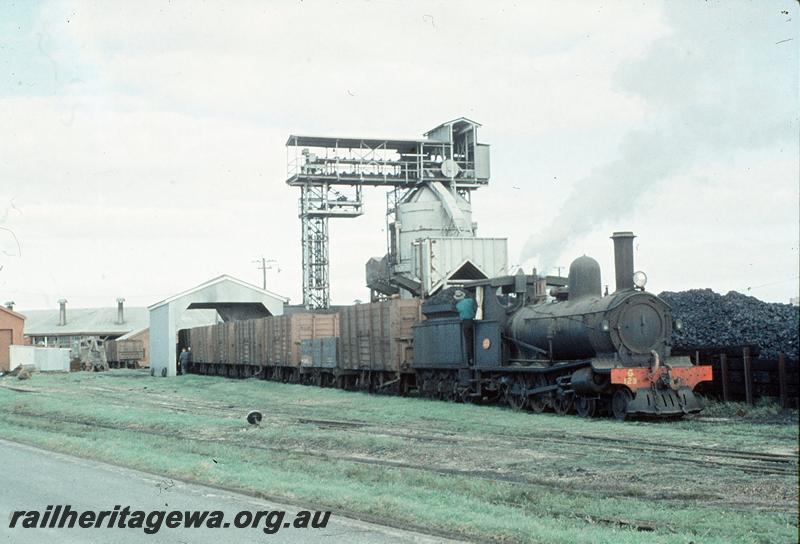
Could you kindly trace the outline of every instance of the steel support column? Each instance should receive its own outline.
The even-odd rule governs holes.
[[[328,237],[328,217],[314,217],[306,214],[301,216],[302,240],[303,290],[303,305],[309,309],[329,308],[330,303],[329,276]]]

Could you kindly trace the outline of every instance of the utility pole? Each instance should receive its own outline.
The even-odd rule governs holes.
[[[279,274],[280,273],[280,269],[277,261],[272,259],[268,260],[263,255],[260,259],[252,261],[254,263],[259,264],[258,268],[262,271],[262,289],[266,290],[266,271],[275,268]]]

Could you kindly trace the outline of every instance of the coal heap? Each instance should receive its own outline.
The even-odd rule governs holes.
[[[439,290],[436,294],[426,299],[425,304],[437,305],[440,304],[456,304],[454,297],[455,292],[462,289],[458,287],[448,287],[448,288]]]
[[[760,346],[760,359],[777,359],[779,352],[784,352],[788,358],[797,359],[800,340],[800,308],[786,304],[764,302],[756,298],[732,291],[723,296],[709,289],[696,289],[682,292],[663,292],[658,295],[672,308],[673,318],[683,320],[683,331],[673,330],[673,350],[690,350],[703,347],[719,347],[752,344]]]
[[[422,306],[422,312],[429,317],[446,317],[450,314],[456,314],[455,306],[456,302],[453,295],[460,288],[454,287],[441,290],[433,296],[425,300]]]

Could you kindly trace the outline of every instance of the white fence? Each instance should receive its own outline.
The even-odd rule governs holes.
[[[69,372],[70,366],[70,350],[65,348],[56,348],[13,345],[10,348],[10,371],[21,365],[26,366],[34,366],[39,370],[43,372],[54,371]]]

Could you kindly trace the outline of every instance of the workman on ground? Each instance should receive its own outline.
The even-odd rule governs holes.
[[[474,321],[477,311],[477,303],[471,294],[461,289],[457,289],[453,295],[455,302],[455,306],[460,318],[462,335],[466,347],[468,364],[473,364],[474,360]]]
[[[178,374],[186,374],[188,369],[189,359],[190,361],[190,355],[185,346],[180,353],[178,361],[179,365]]]

